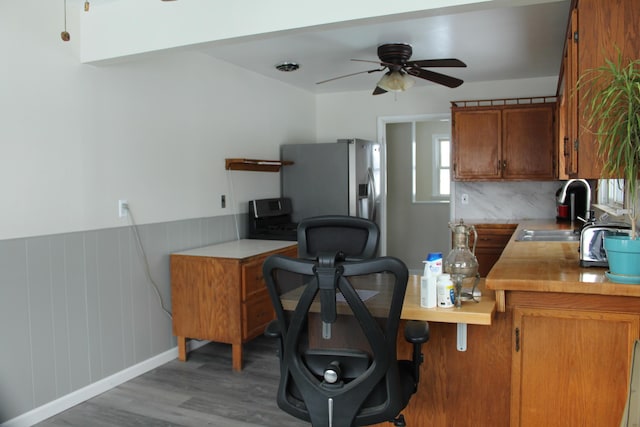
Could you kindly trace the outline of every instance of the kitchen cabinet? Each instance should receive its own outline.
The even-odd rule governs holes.
[[[552,180],[556,178],[556,163],[555,116],[556,108],[555,97],[544,97],[509,100],[469,101],[452,101],[453,170],[453,179],[459,181],[540,180]],[[554,102],[541,102],[550,100]]]
[[[617,60],[618,48],[624,57],[634,59],[640,57],[640,34],[637,30],[637,18],[640,14],[640,2],[633,0],[604,1],[600,0],[573,0],[568,28],[560,80],[559,94],[565,101],[567,121],[558,133],[562,135],[559,142],[562,150],[567,176],[574,178],[596,179],[601,177],[602,163],[598,158],[596,141],[592,131],[588,128],[582,115],[584,102],[580,91],[576,90],[576,82],[587,70],[596,68],[605,64],[605,59]]]
[[[474,224],[478,237],[475,249],[475,253],[478,263],[478,271],[481,277],[486,277],[493,266],[498,260],[516,228],[517,224]],[[470,248],[473,248],[475,238],[470,234],[469,243]]]
[[[253,240],[248,239],[229,242],[171,254],[171,286],[173,321],[173,333],[177,338],[179,359],[185,361],[187,357],[187,339],[192,338],[232,344],[232,368],[237,371],[242,370],[242,344],[262,334],[267,324],[274,319],[275,315],[262,274],[262,264],[267,257],[273,254],[281,254],[293,257],[297,256],[297,245],[292,242]]]
[[[577,145],[577,128],[578,124],[577,105],[577,100],[575,92],[578,77],[577,66],[577,46],[574,40],[574,36],[577,32],[577,9],[572,9],[570,17],[561,68],[561,72],[558,89],[558,147],[559,151],[558,158],[558,178],[564,180],[575,177],[578,171]]]
[[[527,427],[618,426],[625,402],[627,388],[626,384],[630,369],[630,358],[634,340],[638,338],[640,323],[639,313],[612,312],[602,306],[598,309],[596,303],[599,298],[594,296],[574,296],[563,299],[563,303],[535,303],[530,306],[531,298],[527,297],[522,301],[516,303],[513,310],[513,347],[511,381],[511,427]],[[583,300],[592,308],[568,307],[564,303],[574,298]]]

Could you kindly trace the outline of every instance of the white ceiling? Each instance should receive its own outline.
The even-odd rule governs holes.
[[[334,77],[374,69],[378,65],[351,61],[351,59],[377,60],[376,48],[379,44],[400,42],[412,44],[413,50],[412,60],[455,57],[465,62],[468,68],[441,68],[433,70],[460,78],[467,82],[487,81],[552,76],[559,73],[570,0],[552,1],[547,3],[523,6],[508,6],[454,13],[450,9],[431,16],[402,18],[392,17],[372,23],[346,23],[221,42],[202,43],[195,48],[219,59],[315,93],[326,93],[348,91],[373,90],[382,73],[361,74],[318,85],[315,83]],[[275,65],[285,61],[300,63],[299,71],[287,73],[276,70]],[[417,78],[416,87],[434,84]]]

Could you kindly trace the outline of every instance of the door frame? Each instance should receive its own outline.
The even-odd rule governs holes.
[[[451,120],[451,112],[445,113],[438,113],[413,115],[381,116],[377,118],[377,131],[378,139],[381,149],[381,198],[380,227],[381,231],[380,248],[380,255],[387,255],[387,178],[388,174],[387,167],[386,125],[393,123],[406,123],[439,119],[447,119]],[[453,180],[451,183],[451,192],[449,201],[450,211],[450,219],[455,218],[455,186]]]

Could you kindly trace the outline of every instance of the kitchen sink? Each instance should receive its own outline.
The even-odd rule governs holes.
[[[580,241],[580,234],[571,229],[572,230],[560,230],[538,229],[526,229],[526,228],[519,231],[516,237],[515,241],[529,241],[533,242],[556,241],[561,242]]]

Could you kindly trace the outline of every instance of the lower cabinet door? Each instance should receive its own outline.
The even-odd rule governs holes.
[[[515,307],[514,312],[511,409],[511,426],[530,427],[619,426],[625,403],[632,347],[639,334],[639,315],[635,314],[572,310],[561,310]]]

